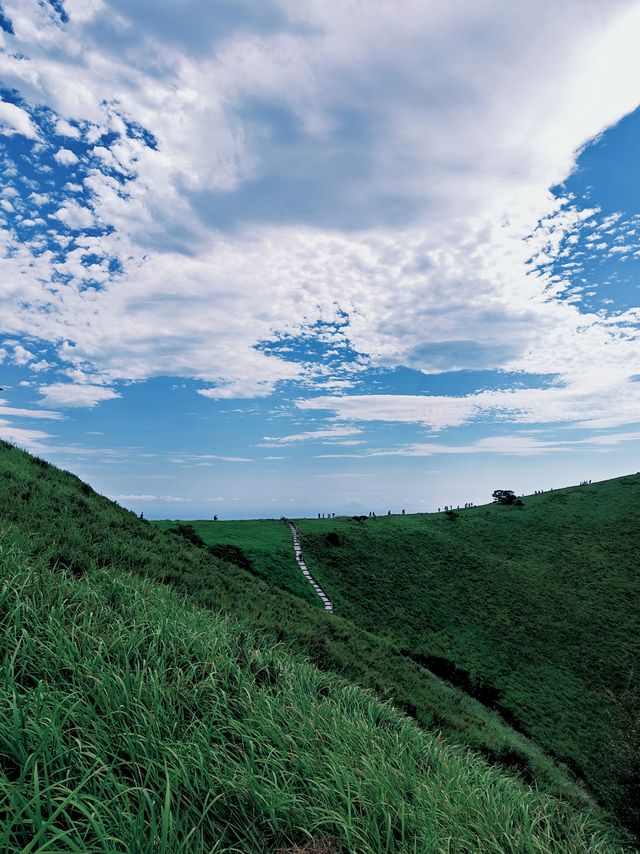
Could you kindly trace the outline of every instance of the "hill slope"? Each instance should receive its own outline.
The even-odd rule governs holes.
[[[299,851],[297,845],[315,844],[307,850],[334,852],[449,852],[485,852],[614,852],[596,826],[559,802],[535,793],[462,750],[451,748],[368,695],[266,643],[241,624],[193,607],[170,589],[136,579],[115,567],[98,568],[89,561],[82,572],[49,567],[45,558],[35,559],[23,551],[24,531],[4,524],[0,533],[0,656],[3,678],[0,684],[0,847],[2,851],[164,854]]]
[[[392,701],[396,707],[410,714],[426,729],[438,729],[450,740],[480,751],[486,758],[578,807],[594,805],[586,792],[534,744],[505,726],[499,716],[484,709],[461,692],[456,692],[433,680],[390,643],[340,617],[328,617],[315,602],[311,605],[281,587],[276,587],[234,563],[226,562],[176,535],[166,534],[102,497],[70,473],[59,470],[0,441],[0,517],[23,533],[23,548],[53,569],[66,569],[81,578],[87,566],[123,569],[171,586],[198,604],[233,615],[241,614],[265,637],[291,646],[323,670],[336,672]],[[281,579],[288,568],[302,578],[289,557],[280,567]],[[256,522],[255,536],[258,540],[261,523]]]
[[[13,625],[15,618],[10,595],[19,590],[16,607],[33,588],[32,581],[62,585],[58,611],[48,621],[41,598],[28,606],[43,622],[38,630],[54,632],[48,639],[26,648],[28,677],[20,689],[31,704],[34,690],[49,680],[38,658],[48,643],[50,657],[65,637],[76,639],[76,657],[64,663],[64,643],[57,667],[64,678],[55,683],[62,709],[71,710],[75,701],[66,691],[71,676],[94,696],[98,675],[81,661],[92,624],[78,623],[84,608],[67,615],[61,601],[75,601],[70,593],[76,588],[86,590],[86,611],[97,613],[92,606],[115,610],[115,622],[99,632],[100,668],[120,625],[123,641],[138,634],[141,639],[142,672],[149,670],[150,654],[144,646],[144,631],[115,608],[138,590],[129,572],[163,582],[213,610],[242,616],[260,636],[254,646],[270,654],[276,642],[285,642],[327,670],[335,670],[391,699],[400,708],[408,708],[424,728],[435,726],[459,744],[472,744],[492,759],[522,772],[548,792],[556,792],[564,802],[548,801],[533,814],[559,839],[582,840],[575,850],[606,850],[588,836],[573,836],[575,828],[598,821],[587,796],[531,743],[504,727],[499,719],[465,697],[433,682],[391,645],[339,618],[332,618],[280,588],[274,588],[246,570],[216,558],[176,536],[164,534],[100,496],[74,476],[0,442],[0,508],[4,567],[20,552],[19,567],[30,581],[23,583],[17,575],[4,586],[8,603],[0,613]],[[164,615],[171,616],[184,606],[152,585],[138,598],[140,623],[153,602],[169,602]],[[17,688],[5,696],[4,706],[14,723],[24,718],[14,703]],[[447,747],[483,773],[491,771],[480,757]],[[17,760],[6,765],[6,792],[15,792]],[[194,707],[172,731],[174,740],[199,714]],[[527,791],[518,781],[494,770],[497,779],[521,792]],[[125,586],[117,596],[99,586],[111,579]],[[18,644],[14,637],[6,652],[5,667],[9,666]],[[39,795],[33,788],[23,806],[30,811]],[[529,841],[510,850],[536,851],[537,842]],[[128,670],[124,657],[114,663],[114,674]],[[371,850],[415,850],[401,847],[390,830],[396,848],[380,846]],[[79,727],[71,728],[64,737],[79,738]],[[158,752],[163,756],[174,748],[163,742]],[[287,839],[302,839],[305,834],[287,831]],[[482,849],[472,845],[458,850],[505,850],[498,847]],[[40,764],[38,780],[30,779],[36,789],[43,781]],[[140,715],[154,707],[143,700]],[[20,762],[25,762],[31,754],[22,752]],[[446,800],[456,788],[444,790]],[[137,725],[145,732],[144,716]],[[167,663],[167,671],[175,670],[175,664]],[[547,817],[547,809],[561,818]],[[35,629],[29,628],[24,637],[29,638]],[[120,717],[114,706],[113,722]],[[229,641],[244,646],[243,639]],[[358,762],[367,755],[363,747]],[[418,847],[417,851],[442,850]],[[139,683],[138,671],[131,684]]]
[[[506,718],[583,776],[600,801],[636,830],[640,830],[640,763],[638,665],[640,658],[640,573],[638,563],[640,540],[640,475],[572,489],[565,489],[526,498],[524,507],[492,505],[460,511],[455,520],[437,514],[374,519],[361,525],[352,520],[302,521],[300,525],[306,557],[312,572],[329,591],[339,612],[363,628],[382,634],[412,657],[499,709]],[[339,535],[339,543],[326,535],[331,531]]]
[[[167,532],[186,528],[185,535],[209,548],[214,557],[221,557],[245,567],[262,579],[301,598],[314,607],[320,610],[321,604],[316,594],[300,572],[294,557],[291,532],[288,527],[275,520],[260,519],[217,522],[196,520],[186,525],[176,520],[159,520],[152,523],[154,528]]]

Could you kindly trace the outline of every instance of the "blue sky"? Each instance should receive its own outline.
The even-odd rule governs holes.
[[[106,495],[149,517],[245,517],[365,511],[430,511],[446,504],[487,501],[495,487],[525,492],[636,471],[640,446],[640,57],[640,2],[595,0],[520,5],[498,0],[476,5],[408,0],[169,2],[142,0],[1,0],[0,13],[0,435],[77,473]]]

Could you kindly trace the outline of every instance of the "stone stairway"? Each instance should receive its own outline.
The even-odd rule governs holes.
[[[315,591],[322,601],[325,611],[329,612],[333,612],[333,605],[329,598],[326,594],[313,578],[303,558],[298,527],[291,521],[287,520],[287,523],[292,533],[293,538],[294,550],[297,564],[305,577],[313,587]]]

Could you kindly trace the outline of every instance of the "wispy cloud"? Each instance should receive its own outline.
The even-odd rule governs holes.
[[[7,406],[7,399],[0,399],[0,415],[11,416],[25,418],[32,418],[48,420],[58,420],[64,418],[63,414],[59,412],[40,409],[35,410],[31,409]]]
[[[640,431],[630,431],[589,437],[565,439],[555,437],[544,439],[525,434],[521,434],[485,437],[467,444],[451,444],[432,442],[411,443],[391,448],[367,450],[357,454],[319,454],[315,458],[334,459],[369,459],[379,457],[428,457],[438,455],[455,455],[482,454],[516,456],[536,456],[569,452],[573,449],[586,448],[601,449],[640,440]]]
[[[279,437],[263,436],[264,441],[259,445],[262,447],[269,447],[273,446],[293,444],[301,442],[324,440],[357,435],[361,432],[360,428],[348,426],[333,426]]]
[[[189,503],[192,499],[186,497],[166,495],[138,494],[119,494],[114,497],[119,501],[144,501],[176,503]]]
[[[236,456],[229,456],[210,454],[172,454],[170,461],[183,463],[188,462],[193,462],[197,463],[218,461],[222,462],[243,463],[253,462],[253,458]]]
[[[47,441],[53,437],[45,431],[18,427],[8,420],[0,419],[0,438],[16,444],[21,447],[27,448],[33,451],[41,451],[47,448]]]
[[[327,410],[335,417],[350,421],[370,421],[422,424],[434,430],[440,430],[472,422],[507,421],[524,424],[547,424],[563,422],[590,429],[612,428],[636,422],[640,412],[640,384],[631,378],[638,355],[636,343],[630,341],[628,351],[629,365],[621,365],[618,375],[601,364],[579,379],[564,382],[545,388],[525,388],[506,390],[490,390],[467,395],[378,395],[320,396],[297,402],[298,408],[306,411]]]

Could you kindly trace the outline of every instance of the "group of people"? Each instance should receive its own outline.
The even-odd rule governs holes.
[[[324,513],[318,512],[317,517],[319,519],[330,519],[335,518],[336,514],[334,513]],[[369,518],[376,518],[376,514],[374,510],[370,510],[368,514]],[[389,510],[388,509],[387,516],[391,516],[393,511]],[[405,515],[405,510],[404,507],[401,511],[401,515]]]

